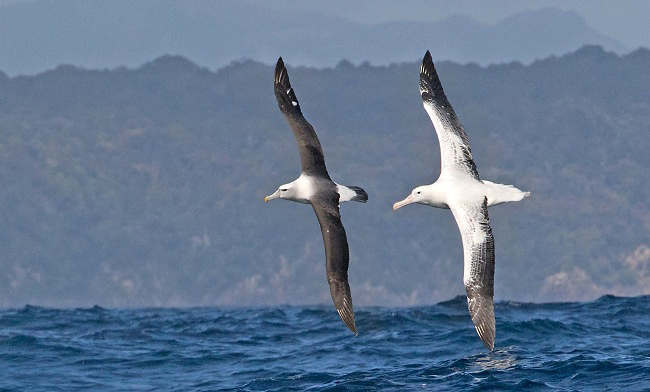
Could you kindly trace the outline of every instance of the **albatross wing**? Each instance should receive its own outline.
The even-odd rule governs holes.
[[[280,109],[289,123],[297,143],[300,155],[302,172],[311,175],[316,175],[329,178],[325,164],[323,151],[318,138],[313,128],[304,117],[301,111],[300,106],[290,82],[287,70],[280,56],[276,65],[274,80],[274,92]]]
[[[464,284],[466,289],[469,312],[478,334],[484,344],[488,349],[493,350],[495,335],[495,323],[493,302],[495,257],[494,248],[494,239],[489,223],[487,207],[487,196],[482,203],[473,205],[469,204],[453,203],[450,207],[461,233],[464,253]]]
[[[472,157],[469,141],[463,127],[455,113],[444,92],[429,51],[427,51],[421,64],[419,86],[424,107],[433,122],[439,141],[441,153],[441,173],[450,172],[456,175],[460,173],[470,176],[479,181],[479,175]]]
[[[311,203],[320,224],[326,253],[326,271],[331,295],[339,316],[353,333],[358,334],[355,325],[351,293],[348,281],[349,251],[345,230],[342,224],[340,214],[338,202],[338,194],[334,192],[328,192],[321,195]]]

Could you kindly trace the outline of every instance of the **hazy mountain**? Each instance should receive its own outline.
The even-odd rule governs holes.
[[[97,304],[108,306],[250,304],[331,302],[325,278],[323,244],[316,219],[310,207],[285,201],[263,203],[263,197],[298,175],[299,160],[296,145],[272,94],[273,67],[246,60],[212,72],[180,57],[164,56],[135,69],[85,70],[65,65],[36,76],[10,78],[0,73],[0,278],[0,304],[17,307],[26,304],[79,306]],[[447,92],[468,133],[479,172],[484,179],[513,184],[533,194],[524,201],[491,208],[490,215],[496,242],[496,298],[530,301],[588,299],[607,293],[626,295],[650,293],[650,186],[647,180],[650,118],[650,51],[643,49],[621,57],[597,47],[586,47],[566,56],[548,58],[526,66],[516,63],[483,67],[438,61],[438,69]],[[334,68],[289,68],[290,75],[305,114],[318,131],[331,175],[339,183],[364,186],[371,198],[367,204],[349,203],[341,206],[351,248],[350,278],[355,304],[402,305],[432,303],[463,293],[461,239],[450,212],[415,205],[393,212],[390,205],[406,196],[414,186],[434,181],[439,171],[439,150],[434,130],[421,104],[417,86],[419,62],[379,67],[342,62]]]
[[[516,14],[494,25],[481,24],[467,17],[453,17],[437,22],[395,22],[375,24],[358,23],[339,17],[289,8],[276,8],[273,3],[237,1],[195,1],[63,0],[41,0],[0,6],[0,68],[11,75],[37,73],[64,63],[90,68],[104,68],[124,65],[134,67],[166,53],[186,56],[200,64],[215,69],[244,58],[272,63],[279,53],[292,58],[295,64],[321,67],[334,65],[343,58],[358,64],[365,61],[381,65],[415,60],[428,48],[441,59],[484,64],[517,60],[525,63],[554,54],[562,54],[575,50],[585,44],[597,44],[621,54],[629,49],[589,27],[581,16],[574,12],[546,9]]]

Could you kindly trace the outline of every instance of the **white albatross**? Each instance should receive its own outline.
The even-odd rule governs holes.
[[[444,92],[429,51],[426,51],[420,70],[419,87],[424,107],[433,122],[439,141],[441,154],[441,172],[439,178],[433,184],[416,187],[409,196],[393,205],[394,210],[412,203],[418,203],[451,210],[461,233],[464,257],[464,283],[467,295],[469,312],[477,332],[484,345],[490,350],[494,349],[495,330],[494,305],[493,301],[495,256],[494,251],[494,238],[490,227],[487,208],[501,203],[521,200],[530,194],[512,186],[481,180],[473,160],[467,136]]]
[[[357,334],[354,317],[351,293],[348,281],[349,252],[346,233],[341,221],[339,204],[348,201],[357,201],[365,203],[368,199],[367,193],[361,187],[339,185],[332,181],[325,166],[323,151],[315,131],[303,116],[297,99],[289,80],[288,73],[280,56],[276,65],[274,80],[274,91],[279,107],[289,124],[298,145],[301,163],[301,175],[295,181],[280,186],[276,192],[266,197],[265,201],[279,198],[312,205],[319,222],[325,247],[326,259],[326,272],[332,298],[340,318],[353,333]]]

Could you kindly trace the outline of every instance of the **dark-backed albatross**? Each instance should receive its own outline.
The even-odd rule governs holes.
[[[325,248],[326,260],[326,272],[332,298],[338,313],[345,324],[353,333],[357,334],[355,323],[351,294],[348,279],[349,251],[345,230],[342,224],[339,208],[340,203],[348,201],[366,202],[368,198],[367,194],[361,187],[339,185],[332,181],[325,166],[324,155],[318,138],[313,128],[303,116],[297,99],[289,80],[288,73],[280,56],[276,65],[274,81],[274,90],[279,107],[289,124],[298,145],[301,164],[301,174],[295,181],[280,186],[276,192],[266,197],[265,201],[280,198],[312,205],[320,225]]]
[[[512,186],[481,180],[472,156],[468,138],[444,92],[429,51],[426,51],[420,70],[419,87],[424,107],[434,125],[438,137],[441,154],[441,172],[439,178],[433,184],[416,187],[405,199],[394,204],[394,210],[412,203],[418,203],[451,210],[461,233],[464,257],[464,283],[467,295],[469,312],[479,337],[489,350],[494,350],[495,324],[493,299],[495,255],[493,234],[489,224],[488,207],[506,202],[522,200],[530,194]]]

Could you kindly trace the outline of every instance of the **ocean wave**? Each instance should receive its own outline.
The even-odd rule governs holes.
[[[486,351],[477,336],[467,312],[466,298],[460,296],[436,305],[410,308],[359,307],[355,310],[359,335],[355,336],[346,329],[333,308],[326,306],[286,306],[266,308],[112,309],[97,307],[79,309],[53,309],[34,306],[0,311],[0,390],[121,390],[344,391],[499,390],[549,390],[553,391],[598,390],[638,391],[650,389],[650,322],[647,316],[650,305],[650,296],[628,298],[605,296],[591,302],[540,304],[501,302],[496,303],[497,325],[496,349],[492,352]]]

